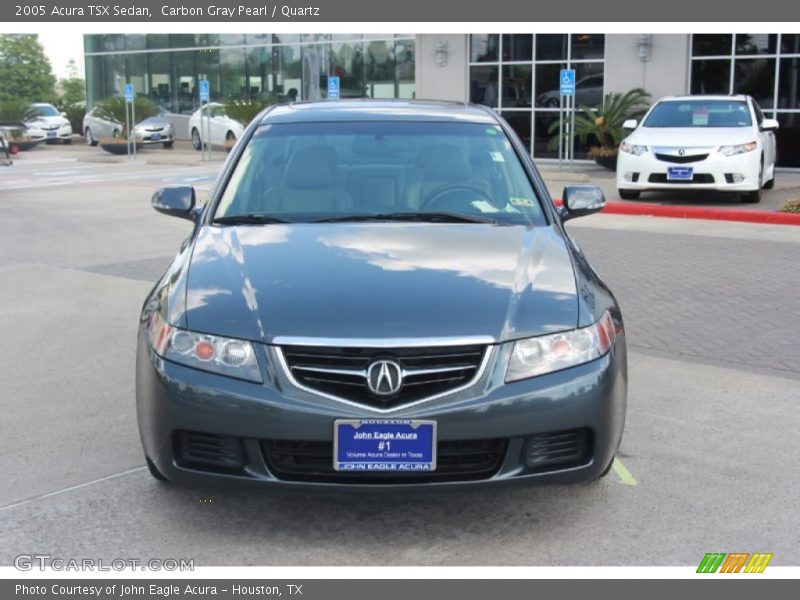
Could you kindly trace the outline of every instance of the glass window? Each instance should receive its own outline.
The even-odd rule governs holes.
[[[735,54],[740,55],[771,54],[776,54],[777,42],[777,34],[736,34],[735,41]]]
[[[210,101],[221,101],[220,72],[220,51],[216,49],[203,49],[195,52],[196,56],[196,66],[197,80],[207,80],[209,83]],[[199,103],[199,87],[193,90],[193,94],[195,101]]]
[[[170,47],[170,42],[168,34],[146,34],[146,47],[149,49],[164,49]]]
[[[87,53],[99,52],[102,51],[102,36],[97,34],[85,34],[84,37],[84,51]]]
[[[568,34],[536,34],[536,61],[553,60],[567,60],[568,38]]]
[[[334,43],[330,45],[329,60],[329,65],[325,72],[325,77],[321,87],[327,92],[327,75],[334,75],[340,78],[340,98],[359,98],[365,96],[364,69],[365,69],[363,47],[362,42],[355,43]]]
[[[502,89],[502,105],[505,108],[524,107],[530,107],[532,100],[532,65],[503,65]]]
[[[693,56],[727,56],[732,54],[732,34],[694,34],[692,42],[692,52]]]
[[[532,115],[531,111],[502,111],[501,115],[507,122],[521,140],[526,151],[530,152],[531,142],[531,133]]]
[[[148,57],[149,61],[148,67],[150,84],[149,83],[150,99],[159,106],[171,111],[178,111],[178,107],[174,103],[173,93],[175,89],[172,78],[172,68],[171,61],[173,53],[150,53]]]
[[[560,85],[559,80],[560,70],[566,68],[566,63],[552,64],[537,64],[535,76],[536,102],[536,107],[558,108],[560,104]]]
[[[692,69],[691,78],[691,94],[726,94],[730,93],[730,77],[731,61],[726,59],[720,59],[716,60],[693,60],[691,65]]]
[[[800,109],[800,57],[784,57],[780,58],[779,71],[778,108],[783,109]]]
[[[504,34],[502,37],[503,46],[502,61],[528,61],[532,60],[533,46],[533,36],[530,34]]]
[[[273,102],[277,99],[274,90],[274,86],[272,64],[272,52],[271,48],[265,47],[258,47],[247,50],[248,95],[250,99],[259,100],[266,102]]]
[[[786,54],[800,54],[800,34],[781,34],[781,53]]]
[[[499,34],[472,34],[470,37],[470,57],[471,62],[494,62],[498,61]]]
[[[245,68],[246,56],[244,48],[222,48],[219,52],[220,76],[221,91],[220,96],[221,101],[242,99],[248,97],[248,93]]]
[[[551,133],[551,127],[553,127],[553,123],[558,123],[559,119],[559,115],[558,111],[549,111],[537,110],[534,114],[534,155],[538,158],[558,158],[558,152],[557,131]],[[550,143],[553,138],[556,140],[554,146]],[[555,125],[556,130],[558,125]]]
[[[273,55],[272,59],[275,70],[273,79],[274,85],[273,91],[278,102],[288,102],[301,99],[302,79],[302,66],[301,45],[285,45],[283,46],[273,46]]]
[[[604,59],[604,52],[605,36],[602,34],[571,34],[571,60],[600,59]]]
[[[365,64],[366,96],[370,98],[395,98],[395,66],[394,45],[393,41],[379,40],[364,40],[365,54],[364,60]]]
[[[184,51],[171,53],[173,57],[172,66],[172,74],[171,78],[173,89],[173,109],[180,113],[187,114],[191,114],[196,108],[198,104],[198,96],[196,80],[195,59],[195,51]]]
[[[245,43],[248,45],[264,45],[268,44],[272,42],[272,34],[245,34]]]
[[[575,102],[576,106],[587,105],[591,107],[602,107],[603,99],[604,73],[604,63],[579,63],[574,65],[576,72],[576,95]]]
[[[519,224],[544,224],[543,212],[525,170],[510,141],[499,126],[471,123],[361,121],[357,122],[322,122],[267,125],[257,131],[245,149],[216,209],[215,218],[247,214],[264,214],[294,222],[306,222],[321,219],[393,212],[407,213],[450,212]],[[358,185],[359,178],[375,180],[375,155],[381,158],[381,194],[375,193],[375,185]],[[404,185],[404,173],[420,171],[420,178],[411,185]],[[346,187],[335,175],[341,169],[357,184]],[[271,188],[265,185],[265,177],[282,183]],[[276,168],[282,171],[277,177],[272,171]]]
[[[396,97],[401,98],[415,98],[415,41],[412,39],[396,41],[396,70],[397,86]]]
[[[219,34],[219,44],[223,46],[239,46],[245,44],[245,34]]]
[[[125,36],[125,48],[127,51],[138,50],[147,50],[147,41],[145,35],[137,34],[131,34]]]
[[[487,106],[494,108],[498,107],[498,67],[494,66],[477,66],[471,68],[470,87],[470,102]]]
[[[780,127],[776,134],[778,165],[785,167],[800,167],[800,113],[778,113],[778,119]]]
[[[195,38],[195,34],[169,34],[169,40],[171,48],[190,48],[196,46]]]
[[[136,96],[150,98],[149,87],[149,79],[147,76],[148,71],[147,60],[147,55],[144,53],[137,53],[125,55],[126,64],[127,82],[133,85],[134,92]]]
[[[648,115],[643,125],[647,127],[660,128],[716,128],[747,127],[752,125],[752,121],[749,108],[746,102],[733,100],[670,100],[657,103]]]
[[[761,106],[768,109],[773,107],[774,99],[775,59],[737,59],[735,63],[734,82],[734,93],[750,95],[758,101]]]

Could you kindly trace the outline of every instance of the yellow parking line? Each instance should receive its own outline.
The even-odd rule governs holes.
[[[639,485],[637,481],[619,459],[620,458],[615,458],[613,463],[612,468],[618,477],[621,483],[626,485],[635,486]]]

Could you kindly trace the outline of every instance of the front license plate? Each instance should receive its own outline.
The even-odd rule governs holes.
[[[693,180],[693,167],[667,167],[667,180]]]
[[[161,138],[161,134],[152,134],[151,136],[151,140],[156,141],[160,140]]]
[[[57,136],[57,132],[55,131],[50,131],[48,132],[47,133],[47,137],[55,137]]]
[[[338,471],[382,472],[395,472],[434,471],[436,467],[436,452],[437,422],[428,420],[349,420],[341,419],[334,422],[334,469]]]

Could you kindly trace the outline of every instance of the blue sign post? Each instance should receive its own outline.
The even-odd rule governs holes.
[[[199,98],[200,102],[209,102],[210,95],[209,84],[208,80],[200,80],[199,85]]]
[[[134,94],[133,89],[133,84],[127,83],[124,87],[124,98],[127,103],[132,103]]]
[[[338,100],[340,97],[340,78],[337,76],[329,76],[327,80],[328,84],[328,93],[327,98],[331,100]]]
[[[127,148],[128,158],[135,157],[136,151],[136,141],[134,136],[132,140],[132,130],[135,124],[134,92],[132,83],[126,83],[124,87],[124,92],[126,119],[127,140],[126,144]],[[130,107],[130,119],[129,116],[129,105]]]
[[[560,100],[559,121],[559,169],[561,168],[562,160],[564,154],[563,139],[564,135],[563,118],[563,113],[566,101],[569,135],[568,145],[566,151],[570,160],[570,170],[572,172],[574,148],[574,123],[575,103],[576,81],[576,73],[574,69],[561,69],[559,77]]]
[[[563,96],[573,96],[575,93],[576,80],[575,75],[575,69],[562,69],[560,72],[560,94]]]

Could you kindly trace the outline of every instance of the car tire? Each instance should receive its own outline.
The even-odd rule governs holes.
[[[765,190],[769,190],[773,189],[775,184],[775,180],[774,167],[773,168],[773,174],[772,178],[768,181],[764,183],[763,188]]]
[[[618,189],[618,193],[620,198],[626,200],[634,200],[639,199],[641,191],[630,190]]]
[[[225,139],[225,146],[226,152],[230,152],[232,148],[236,141],[236,135],[231,131],[227,131]]]
[[[72,144],[72,139],[70,138],[66,138],[68,139],[64,139],[63,142],[65,145],[69,145]]]
[[[741,202],[749,204],[755,204],[760,202],[761,198],[761,190],[753,190],[755,191],[746,192],[740,196]]]
[[[172,148],[174,143],[174,141],[169,141],[171,142],[163,142],[163,147],[166,148]]]
[[[153,462],[149,457],[145,457],[146,459],[146,463],[148,470],[152,476],[158,481],[167,482],[168,480],[157,468]]]
[[[96,139],[94,138],[90,128],[87,127],[84,133],[85,140],[88,146],[94,147],[97,146],[98,143]]]
[[[202,148],[202,144],[199,132],[197,128],[193,128],[191,133],[192,145],[195,150],[200,151]]]

